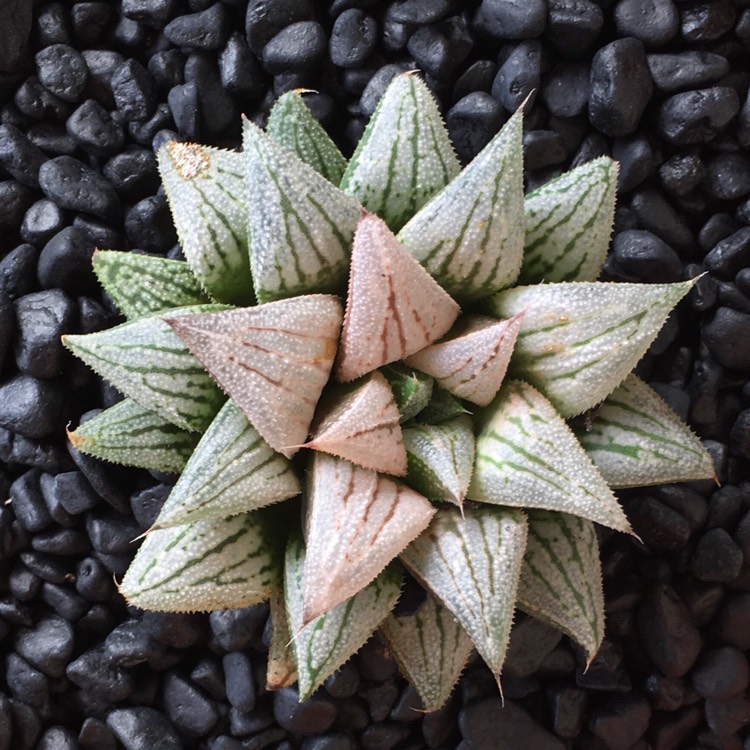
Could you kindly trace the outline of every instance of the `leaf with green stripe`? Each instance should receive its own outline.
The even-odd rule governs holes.
[[[280,586],[280,563],[278,551],[270,541],[273,533],[262,513],[255,512],[224,519],[215,519],[149,532],[120,585],[120,592],[131,605],[144,609],[171,612],[209,611],[250,606],[268,600]]]
[[[400,420],[402,424],[411,419],[421,412],[427,406],[432,394],[434,380],[429,376],[400,362],[395,362],[381,367],[379,371],[385,376],[391,388],[400,413]]]
[[[410,571],[457,618],[498,681],[508,644],[527,535],[525,515],[516,509],[485,507],[464,510],[464,517],[457,508],[440,509],[428,529],[401,554],[401,559]]]
[[[296,664],[291,646],[291,635],[284,600],[283,589],[276,592],[271,596],[270,601],[271,636],[268,651],[266,674],[266,690],[278,690],[293,685],[297,680]]]
[[[278,142],[292,151],[302,160],[335,185],[339,184],[347,165],[346,159],[324,129],[312,114],[304,102],[302,95],[303,91],[291,91],[282,95],[275,103],[271,110],[265,131]]]
[[[519,287],[496,294],[488,301],[490,313],[505,319],[526,310],[511,361],[511,375],[528,381],[542,392],[564,417],[576,416],[604,400],[629,374],[654,340],[672,309],[694,284],[694,280],[669,284],[647,284],[576,282]]]
[[[461,170],[433,95],[423,81],[413,73],[406,73],[395,78],[381,99],[351,159],[341,182],[341,189],[356,197],[365,208],[381,217],[394,232],[399,230],[424,204],[450,182]]]
[[[409,220],[398,235],[398,239],[451,296],[460,301],[472,301],[486,297],[514,283],[520,270],[523,256],[524,228],[518,217],[523,216],[522,115],[519,110],[473,161],[442,191]]]
[[[286,609],[293,638],[292,642],[298,673],[300,700],[306,700],[332,674],[348,660],[369,638],[394,607],[399,596],[403,578],[400,568],[396,563],[391,565],[364,589],[303,627],[303,606],[305,551],[300,536],[292,535],[287,546],[284,581]]]
[[[630,526],[616,498],[578,442],[574,434],[548,401],[531,386],[520,381],[512,381],[504,386],[484,416],[483,426],[477,440],[477,450],[474,472],[468,495],[473,500],[501,505],[542,509],[571,513],[624,532],[630,532]]]
[[[462,507],[468,488],[473,468],[475,449],[475,440],[471,418],[465,414],[437,425],[417,424],[403,428],[403,439],[407,450],[408,472],[405,482],[433,501],[448,502]]]
[[[605,620],[601,569],[597,537],[593,522],[567,514],[533,510],[529,514],[529,533],[518,592],[518,607],[525,612],[551,624],[568,635],[585,649],[589,663],[600,647],[604,634]]]
[[[315,170],[250,122],[244,121],[243,140],[249,199],[254,208],[249,215],[251,266],[257,296],[261,303],[313,292],[342,292],[345,287],[349,268],[350,248],[361,209],[357,201],[337,188]]]
[[[527,196],[525,200],[525,248],[520,280],[523,284],[572,281],[596,281],[601,271],[609,245],[614,217],[618,171],[618,163],[608,157],[601,157],[578,167],[548,182]]]
[[[172,308],[209,303],[209,300],[186,262],[128,252],[96,250],[93,257],[93,267],[96,275],[105,291],[110,295],[121,312],[130,320]]]
[[[179,472],[183,470],[200,437],[194,432],[186,431],[165,420],[157,414],[142,407],[131,399],[125,399],[83,423],[73,432],[68,432],[68,437],[75,448],[82,452],[113,463],[166,472]]]
[[[301,486],[289,460],[272,449],[261,437],[242,412],[229,400],[222,408],[205,433],[161,510],[154,527],[159,528],[214,518],[222,518],[239,513],[252,511],[300,494]]]
[[[430,399],[426,407],[419,412],[419,422],[423,424],[440,424],[459,416],[471,414],[461,402],[444,389],[434,386]]]
[[[452,613],[428,594],[425,600],[414,614],[406,616],[390,616],[382,623],[380,630],[402,673],[415,688],[423,702],[425,711],[430,712],[440,709],[447,701],[464,668],[473,648],[471,640]]]
[[[186,258],[195,275],[212,297],[221,302],[236,304],[253,304],[254,296],[248,253],[247,230],[248,205],[242,154],[201,145],[171,141],[158,151],[158,165],[179,239]]]
[[[220,304],[180,308],[161,315],[144,317],[104,331],[83,335],[63,336],[64,345],[123,394],[181,428],[193,431],[202,431],[206,429],[225,400],[219,388],[199,362],[172,330],[166,320],[189,314],[228,309]]]
[[[715,477],[712,458],[692,431],[666,404],[657,393],[632,373],[601,405],[589,430],[577,430],[578,439],[610,487],[621,488],[706,479]]]

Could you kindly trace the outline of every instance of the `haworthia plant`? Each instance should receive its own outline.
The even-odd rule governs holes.
[[[712,461],[700,442],[647,386],[630,373],[692,282],[656,285],[597,283],[611,233],[617,165],[606,156],[582,166],[522,197],[522,114],[518,112],[462,173],[435,102],[417,73],[393,79],[349,164],[305,107],[303,93],[288,93],[275,105],[266,132],[245,122],[243,152],[225,152],[194,144],[167,144],[159,154],[160,170],[188,263],[110,252],[96,254],[95,272],[129,322],[106,332],[66,336],[66,345],[125,395],[126,400],[81,425],[70,437],[78,449],[117,463],[183,472],[119,587],[134,606],[171,611],[223,609],[271,600],[272,630],[267,679],[269,690],[299,681],[301,699],[308,697],[378,629],[429,711],[444,705],[473,647],[499,682],[516,606],[570,635],[592,659],[603,639],[604,610],[595,523],[629,533],[628,519],[611,488],[713,477]],[[413,612],[392,614],[407,569],[427,589],[426,600]],[[565,420],[585,412],[589,430]]]

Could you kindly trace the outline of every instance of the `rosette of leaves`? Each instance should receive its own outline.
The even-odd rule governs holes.
[[[307,109],[299,93],[286,93],[275,105],[265,131],[245,120],[241,153],[172,141],[158,152],[160,170],[186,261],[107,251],[95,254],[94,271],[128,321],[107,331],[66,337],[66,345],[126,397],[69,434],[76,447],[103,460],[181,474],[121,584],[121,593],[137,608],[171,611],[207,611],[270,602],[272,625],[267,684],[274,689],[298,680],[303,700],[378,630],[429,711],[444,704],[474,648],[499,680],[516,607],[554,625],[593,657],[604,635],[604,611],[595,523],[630,534],[629,522],[611,489],[713,477],[712,461],[696,437],[632,371],[691,282],[651,285],[597,282],[612,232],[617,164],[600,157],[523,196],[522,115],[517,112],[468,167],[461,171],[435,102],[418,75],[394,78],[348,163]],[[393,612],[407,574],[425,588],[419,607]],[[572,428],[568,420],[597,407],[589,429]]]

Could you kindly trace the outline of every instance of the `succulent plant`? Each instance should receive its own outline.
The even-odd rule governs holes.
[[[245,120],[242,153],[171,141],[157,157],[186,262],[106,250],[95,253],[94,271],[128,321],[104,332],[65,337],[68,348],[126,396],[123,400],[80,425],[69,437],[78,449],[106,460],[180,475],[119,588],[135,607],[168,611],[209,611],[270,602],[272,630],[267,679],[271,689],[299,680],[301,700],[312,693],[378,630],[429,711],[444,704],[474,648],[499,680],[516,608],[548,622],[577,641],[591,660],[604,636],[604,612],[596,524],[633,533],[612,489],[713,477],[712,461],[698,440],[648,385],[631,374],[675,305],[695,283],[641,284],[597,282],[610,243],[618,164],[604,157],[578,167],[523,197],[522,112],[515,113],[479,155],[461,171],[433,97],[417,75],[405,73],[391,83],[348,163],[294,91],[277,100],[264,131]],[[424,587],[422,601],[393,612],[407,575]]]

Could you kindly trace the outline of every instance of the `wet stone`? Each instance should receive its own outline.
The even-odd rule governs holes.
[[[41,248],[58,232],[63,228],[65,219],[63,213],[55,203],[47,199],[40,199],[30,206],[24,216],[20,231],[22,239],[26,242]]]
[[[63,426],[65,421],[64,409],[65,399],[64,389],[56,382],[38,379],[27,375],[17,375],[0,385],[0,427],[4,428],[28,438],[43,438],[53,434]]]
[[[602,29],[604,20],[601,8],[591,0],[549,0],[549,10],[546,28],[546,35],[549,41],[561,55],[567,58],[576,59],[582,57],[590,51],[595,43]]]
[[[696,50],[677,53],[656,53],[647,55],[647,62],[654,84],[659,91],[670,92],[699,88],[714,83],[722,78],[729,70],[729,64],[725,56],[705,51]]]
[[[716,87],[676,94],[665,101],[659,111],[657,127],[660,135],[673,145],[686,145],[707,143],[715,138],[732,120],[739,113],[740,101],[734,89],[726,87]]]
[[[623,37],[634,37],[642,42],[649,48],[654,48],[663,46],[672,40],[677,34],[679,30],[679,16],[677,7],[672,0],[620,0],[615,7],[614,15],[617,31]]]
[[[140,529],[134,519],[124,518],[118,514],[110,514],[106,516],[98,516],[89,515],[86,520],[86,529],[94,549],[105,554],[114,554],[133,551],[135,546],[132,541],[140,534]]]
[[[745,227],[718,242],[706,255],[703,260],[704,267],[719,278],[729,280],[750,263],[750,227]]]
[[[38,595],[41,584],[40,579],[36,576],[23,565],[19,564],[12,569],[8,577],[8,583],[11,594],[21,601],[32,601]]]
[[[37,469],[31,469],[23,474],[14,481],[10,487],[9,495],[15,515],[22,527],[27,531],[34,533],[49,527],[53,522],[40,488],[41,471]]]
[[[90,547],[88,538],[85,534],[75,529],[61,528],[52,530],[39,532],[32,537],[32,548],[37,551],[57,555],[79,555],[88,551]]]
[[[73,629],[69,622],[55,615],[43,618],[32,628],[22,628],[18,630],[15,639],[15,648],[22,657],[49,677],[59,677],[63,675],[67,664],[72,656],[74,644],[74,636]]]
[[[721,154],[708,161],[703,188],[709,195],[720,200],[734,200],[742,198],[750,193],[750,159],[739,152],[735,154]]]
[[[627,230],[615,236],[611,254],[608,258],[606,266],[609,273],[616,274],[618,278],[627,281],[639,281],[665,283],[679,281],[682,277],[682,264],[679,257],[672,248],[654,234],[645,230]]]
[[[223,655],[222,664],[225,677],[225,688],[227,697],[231,705],[239,711],[245,713],[251,713],[255,707],[256,697],[252,664],[246,653],[239,651],[235,651]]]
[[[76,49],[64,44],[55,44],[45,48],[36,54],[35,59],[39,81],[47,90],[64,101],[73,102],[78,101],[86,85],[88,77],[88,69],[82,55]]]
[[[58,120],[65,119],[73,108],[72,104],[56,96],[43,86],[36,77],[29,77],[17,90],[14,97],[14,102],[20,112],[33,119],[38,120],[48,117]],[[30,140],[34,142],[30,135]]]
[[[81,597],[68,585],[60,585],[47,582],[43,582],[41,592],[42,601],[44,602],[56,612],[65,619],[71,622],[76,622],[88,611],[90,603]]]
[[[264,67],[271,73],[275,74],[285,72],[302,72],[321,63],[328,49],[328,42],[324,29],[318,22],[310,21],[301,21],[285,28],[265,45],[262,57]]]
[[[634,194],[631,201],[631,207],[643,228],[648,230],[662,239],[673,248],[680,250],[692,249],[694,242],[693,234],[683,218],[670,204],[659,191],[652,189],[645,189]]]
[[[220,72],[213,56],[206,53],[194,53],[189,56],[185,66],[185,81],[195,83],[198,95],[201,131],[203,138],[220,138],[232,134],[238,139],[240,135],[240,116],[238,108],[233,99],[221,86]]]
[[[99,43],[101,38],[112,18],[113,7],[106,2],[77,2],[71,9],[71,24],[76,42],[79,47],[85,47]]]
[[[183,679],[175,673],[170,673],[165,677],[163,690],[165,708],[167,716],[176,729],[180,732],[190,737],[201,737],[206,735],[216,723],[218,715],[212,704],[188,681]]]
[[[223,671],[220,663],[216,658],[208,657],[200,660],[193,669],[190,674],[190,679],[212,698],[216,700],[226,701],[226,693],[224,682]]]
[[[547,108],[551,114],[563,118],[574,117],[581,114],[585,111],[589,95],[589,82],[590,74],[589,67],[586,63],[570,62],[563,61],[556,65],[545,78],[541,90],[541,96]]]
[[[389,18],[397,22],[406,24],[419,25],[431,24],[441,20],[451,11],[455,4],[452,0],[396,0],[389,5],[387,13]],[[372,1],[369,5],[373,5]]]
[[[48,681],[40,671],[32,667],[15,653],[10,653],[7,658],[5,664],[5,679],[12,695],[19,700],[36,708],[42,708],[50,700]]]
[[[352,8],[343,12],[334,23],[329,44],[329,51],[332,62],[339,67],[349,68],[361,66],[374,50],[378,39],[378,30],[377,23],[373,17],[366,14],[362,9]]]
[[[54,44],[70,44],[70,38],[68,18],[63,6],[59,3],[48,3],[37,11],[34,21],[34,30],[39,47],[45,47]]]
[[[550,130],[533,130],[526,133],[523,138],[524,154],[524,168],[531,170],[541,169],[563,163],[568,156],[562,136],[554,131]]]
[[[691,560],[691,570],[698,579],[703,581],[722,582],[730,581],[738,575],[742,567],[743,561],[742,552],[727,531],[722,528],[715,528],[706,532],[699,541]]]
[[[332,727],[336,719],[337,713],[337,705],[328,699],[316,694],[303,703],[299,703],[299,694],[296,686],[281,689],[273,693],[273,706],[274,716],[279,725],[288,731],[301,734],[322,734]]]
[[[164,23],[173,13],[175,4],[175,0],[123,0],[121,10],[122,14],[126,17],[135,21],[141,22],[149,26],[160,28]]]
[[[249,0],[245,21],[245,30],[250,48],[256,55],[260,55],[265,45],[284,28],[296,22],[314,19],[314,6],[311,0]]]
[[[94,249],[94,243],[88,233],[74,226],[68,226],[56,234],[44,247],[40,255],[37,268],[39,281],[45,289],[60,288],[72,295],[84,294],[96,290],[96,281],[90,264]]]
[[[219,57],[219,68],[222,85],[228,92],[244,99],[258,99],[264,92],[265,85],[261,67],[256,57],[251,53],[248,45],[242,34],[235,32],[230,35]]]
[[[210,7],[200,12],[178,16],[164,28],[164,34],[171,43],[178,47],[203,50],[213,50],[220,49],[224,44],[227,38],[229,21],[225,7],[222,3],[216,3]]]
[[[523,2],[516,0],[483,0],[474,18],[474,23],[480,32],[497,39],[524,39],[540,36],[544,29],[547,15],[547,3],[543,0],[527,0]]]
[[[123,63],[125,59],[121,53],[111,50],[88,49],[82,52],[89,71],[89,78],[85,94],[94,99],[107,109],[114,109],[115,103],[112,87],[112,78],[115,72]]]
[[[513,48],[499,69],[492,85],[491,93],[503,106],[509,112],[515,112],[528,96],[539,89],[541,78],[541,61],[542,51],[540,43],[536,40],[532,40],[525,42],[521,42]],[[526,106],[531,106],[532,101]]]
[[[152,115],[157,103],[156,83],[150,73],[137,61],[131,59],[126,61],[114,71],[111,80],[111,85],[115,103],[118,110],[127,120],[141,121],[145,120]]]
[[[36,267],[38,256],[38,250],[30,244],[24,244],[18,246],[9,252],[0,262],[0,294],[10,301],[14,300],[34,290],[36,285]]]
[[[6,172],[22,184],[34,188],[38,187],[38,171],[47,158],[43,152],[31,143],[23,132],[11,124],[2,124],[0,128],[0,164]]]
[[[41,488],[48,505],[59,504],[69,513],[74,515],[82,513],[91,509],[99,503],[99,497],[81,472],[77,471],[69,471],[52,475],[46,474],[41,477]]]
[[[181,750],[184,746],[173,726],[169,722],[158,710],[144,706],[128,708],[119,708],[112,711],[107,715],[107,724],[122,744],[126,750],[145,750],[158,746],[160,750]]]
[[[654,168],[654,154],[649,139],[637,133],[632,136],[616,139],[613,144],[612,157],[619,162],[618,189],[622,192],[627,192],[638,186],[650,176]]]
[[[659,176],[662,184],[666,191],[674,195],[682,196],[686,195],[699,186],[705,174],[705,170],[702,160],[695,154],[676,154],[661,165],[659,169]]]
[[[165,197],[161,195],[154,195],[137,202],[127,213],[125,219],[125,227],[128,239],[132,247],[155,253],[164,253],[177,242],[177,237],[172,220],[170,211]]]
[[[624,695],[616,695],[610,698],[602,705],[596,708],[589,719],[589,726],[592,732],[612,750],[628,750],[642,737],[648,728],[652,712],[647,700],[642,696],[635,693],[631,693]]]
[[[226,651],[239,651],[260,643],[265,625],[269,615],[268,604],[259,604],[250,607],[212,612],[209,616],[209,622],[215,642]]]
[[[171,489],[168,485],[159,484],[141,491],[135,494],[131,497],[130,504],[134,516],[141,530],[145,530],[151,527],[155,521]]]
[[[689,3],[681,11],[681,35],[687,42],[704,42],[716,40],[732,29],[736,18],[736,12],[735,5],[729,0],[722,0],[700,1]]]
[[[15,180],[0,181],[0,227],[14,230],[21,222],[26,212],[33,202],[36,196],[34,191]]]
[[[159,186],[159,178],[156,160],[152,151],[136,146],[131,146],[111,158],[103,167],[103,175],[110,181],[122,198],[128,201],[135,202],[155,193]]]
[[[105,602],[109,600],[113,591],[113,583],[110,575],[101,562],[94,557],[86,557],[77,564],[75,585],[78,593],[90,602]]]
[[[99,646],[93,649],[86,651],[67,666],[66,675],[74,683],[87,692],[104,700],[114,702],[126,699],[134,690],[133,676],[110,662],[103,647]]]
[[[184,74],[185,55],[180,51],[176,49],[170,49],[157,52],[148,59],[147,70],[154,80],[158,88],[165,90],[169,89],[173,86],[184,82]]]
[[[203,635],[204,627],[204,618],[197,615],[178,613],[164,613],[147,611],[142,618],[142,622],[148,633],[162,643],[180,649],[185,649],[195,644]]]
[[[478,91],[466,95],[455,104],[448,112],[445,119],[446,125],[457,154],[462,163],[467,164],[477,155],[499,130],[506,118],[503,108],[492,96],[484,92]]]
[[[720,364],[731,369],[750,370],[750,349],[744,344],[750,336],[750,315],[738,311],[728,307],[720,307],[712,319],[705,327],[704,331],[705,341],[710,350]]]

